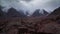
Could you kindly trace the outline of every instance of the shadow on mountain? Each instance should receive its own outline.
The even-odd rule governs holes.
[[[48,12],[43,9],[42,10],[42,11],[40,9],[36,9],[36,11],[31,15],[34,17],[45,16],[49,14]],[[44,13],[39,13],[42,12],[43,12]]]
[[[9,10],[8,8],[7,16],[10,17],[26,17],[26,16],[23,12],[23,11],[18,12],[16,9],[12,8],[10,8]]]
[[[60,15],[60,7],[56,9],[49,15]]]

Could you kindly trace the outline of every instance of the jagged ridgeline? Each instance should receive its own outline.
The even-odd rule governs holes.
[[[27,17],[29,17],[27,15],[27,11],[25,15],[24,12],[21,10],[22,11],[18,11],[14,8],[13,7],[9,8],[7,12],[6,12],[2,10],[2,5],[0,11],[1,16],[4,15],[4,17],[24,17],[22,18]],[[43,11],[42,9],[43,13],[43,14],[39,12],[41,12],[40,9],[36,9],[36,10],[31,16],[35,17],[42,16],[49,14],[48,12],[43,9]]]
[[[60,7],[59,7],[55,9],[50,15],[59,15],[60,17]]]

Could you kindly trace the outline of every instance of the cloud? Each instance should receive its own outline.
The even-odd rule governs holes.
[[[33,0],[21,0],[24,1],[29,2]]]
[[[7,8],[4,9],[10,9],[8,8],[13,7],[17,9],[17,10],[21,10],[20,9],[25,11],[28,10],[29,10],[30,13],[34,12],[35,10],[39,8],[39,9],[43,9],[42,8],[48,11],[48,12],[55,9],[55,8],[60,6],[60,0],[1,0],[0,6],[1,5]]]

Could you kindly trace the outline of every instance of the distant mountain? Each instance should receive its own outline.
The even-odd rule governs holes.
[[[25,12],[27,13],[25,13],[28,18],[30,16],[28,11]]]
[[[37,9],[32,15],[33,17],[38,16],[43,16],[41,15],[43,14],[39,13],[40,9]]]
[[[0,17],[4,16],[3,15],[3,12],[1,8],[0,9]]]
[[[43,9],[43,15],[48,15],[49,13]]]
[[[3,12],[2,9],[4,7],[0,6],[0,18],[6,18],[7,14],[6,16],[6,12]]]
[[[60,7],[56,9],[52,12],[52,13],[48,15],[49,19],[53,20],[59,24],[60,24]]]
[[[19,13],[20,13],[20,17],[27,17],[27,14],[26,16],[22,10],[20,10]]]
[[[20,13],[19,12],[18,13],[16,9],[12,8],[11,8],[7,10],[9,11],[7,13],[8,17],[20,17]]]
[[[41,12],[44,12],[42,13],[40,13],[40,9],[38,9],[31,15],[35,17],[36,16],[44,16],[50,14],[48,12],[43,9],[42,10]]]
[[[12,8],[11,8],[10,9],[9,8],[7,13],[8,17],[25,17],[24,13],[22,11],[18,12],[16,9]]]
[[[56,9],[49,15],[59,15],[60,17],[60,7]]]

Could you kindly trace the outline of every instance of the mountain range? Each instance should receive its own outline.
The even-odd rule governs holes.
[[[2,6],[0,9],[0,33],[1,34],[1,32],[5,34],[8,33],[8,34],[12,34],[15,33],[13,34],[17,33],[15,34],[19,33],[20,34],[25,32],[25,33],[29,34],[29,33],[33,34],[37,33],[35,34],[40,34],[41,32],[45,34],[45,33],[48,34],[46,33],[53,34],[60,34],[60,7],[57,8],[49,14],[48,12],[43,9],[43,11],[42,9],[43,13],[40,13],[41,10],[40,9],[36,9],[34,13],[29,17],[28,16],[27,17],[28,13],[27,11],[25,15],[24,12],[20,10],[20,11],[15,10],[17,9],[11,8],[7,10],[9,11],[6,12],[2,10]],[[8,18],[6,19],[1,19],[2,18]],[[20,18],[15,18],[18,17]],[[40,17],[41,16],[43,17]],[[12,19],[12,17],[13,17],[13,18]],[[25,18],[26,17],[28,18]],[[30,32],[27,32],[28,31]]]
[[[22,18],[28,17],[27,15],[29,14],[26,12],[26,14],[24,14],[24,12],[21,10],[20,11],[17,11],[15,8],[12,7],[12,8],[8,9],[8,11],[6,12],[2,10],[2,7],[0,6],[0,16],[2,19],[3,17],[6,18],[6,17],[21,17]],[[60,7],[56,9],[52,12],[50,14],[46,10],[42,9],[42,11],[40,9],[36,9],[34,12],[30,17],[39,17],[39,16],[52,16],[52,15],[59,15],[60,16]],[[42,13],[41,13],[42,12]]]

